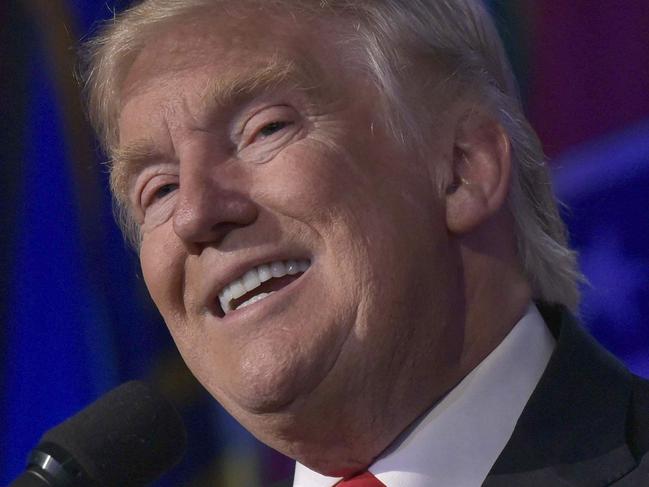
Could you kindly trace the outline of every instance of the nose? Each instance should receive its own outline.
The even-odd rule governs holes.
[[[258,213],[257,205],[251,200],[245,188],[235,184],[236,180],[229,179],[223,174],[219,177],[207,174],[202,171],[181,171],[179,192],[173,218],[173,227],[176,234],[185,244],[191,253],[198,253],[204,247],[208,245],[218,245],[234,230],[250,225],[257,219]]]

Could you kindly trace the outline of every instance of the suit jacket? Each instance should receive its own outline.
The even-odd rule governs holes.
[[[482,487],[649,487],[649,382],[631,374],[619,361],[597,343],[563,307],[536,304],[557,341],[557,346],[542,377],[525,407],[509,441],[484,482]],[[293,484],[288,482],[280,485],[289,486]]]
[[[539,487],[558,486],[601,487],[606,486],[629,487],[649,487],[649,382],[632,374],[578,325],[572,316],[560,307],[552,307],[540,304],[539,309],[557,341],[557,346],[540,381],[519,418],[512,436],[484,482],[483,487]]]

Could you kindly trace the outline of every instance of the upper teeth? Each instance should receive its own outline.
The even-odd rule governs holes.
[[[272,278],[278,278],[287,275],[293,275],[307,270],[310,265],[308,260],[289,260],[285,261],[278,261],[258,266],[246,272],[244,275],[225,286],[219,294],[219,299],[222,309],[226,314],[233,310],[231,301],[238,298],[260,286],[264,282]],[[239,305],[238,308],[241,308],[266,297],[273,293],[271,292],[254,296],[250,299]]]

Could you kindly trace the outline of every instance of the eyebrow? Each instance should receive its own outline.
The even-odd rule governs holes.
[[[275,57],[269,61],[267,65],[248,72],[238,73],[211,81],[202,98],[203,102],[215,108],[222,108],[230,106],[265,92],[271,92],[282,87],[287,87],[306,94],[312,102],[325,99],[328,91],[325,84],[325,74],[320,66],[306,59],[300,59],[298,63],[294,61]]]
[[[223,77],[210,81],[201,97],[201,102],[208,111],[215,111],[240,104],[261,94],[274,91],[284,87],[304,93],[309,103],[314,104],[331,99],[331,91],[327,89],[325,73],[319,65],[307,59],[302,58],[297,62],[276,57],[270,60],[264,67],[233,74],[226,73]],[[126,202],[129,180],[154,160],[166,157],[158,151],[151,140],[141,139],[112,151],[110,165],[110,176],[111,188],[118,201]]]

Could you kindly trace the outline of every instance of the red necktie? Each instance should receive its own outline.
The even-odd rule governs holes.
[[[386,487],[384,483],[377,479],[374,475],[367,471],[345,480],[343,480],[334,485],[336,487]]]

